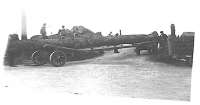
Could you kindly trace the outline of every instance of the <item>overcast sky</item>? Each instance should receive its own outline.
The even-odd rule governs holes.
[[[63,25],[70,29],[74,26],[81,25],[86,27],[95,32],[102,32],[103,35],[107,35],[111,31],[114,33],[119,32],[119,29],[121,29],[123,34],[136,34],[149,33],[155,30],[160,31],[162,30],[168,34],[170,33],[170,24],[175,24],[177,32],[177,34],[181,34],[184,31],[194,31],[194,28],[198,25],[197,22],[200,18],[197,14],[198,7],[198,3],[194,0],[160,0],[42,0],[33,0],[29,1],[25,0],[20,0],[16,1],[7,1],[6,3],[8,4],[6,13],[7,17],[4,22],[8,25],[9,33],[16,33],[21,34],[21,11],[25,10],[27,17],[27,26],[28,38],[39,33],[40,28],[44,22],[47,23],[47,33],[49,34],[52,32],[57,33],[58,29]]]

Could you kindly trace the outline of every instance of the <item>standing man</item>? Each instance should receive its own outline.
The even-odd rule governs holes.
[[[161,36],[163,41],[165,41],[166,43],[168,36],[166,34],[165,35],[163,31],[160,31]]]
[[[161,36],[160,34],[161,42],[163,45],[164,46],[166,46],[168,37],[166,34],[165,35],[163,31],[160,31]]]
[[[173,24],[172,23],[170,29],[171,27],[171,35],[169,35],[168,40],[168,52],[169,56],[173,58],[174,56],[175,58],[175,52],[176,38],[175,29],[175,25]]]
[[[159,41],[160,47],[160,48],[164,50],[161,51],[166,51],[167,43],[168,36],[166,34],[165,35],[163,31],[160,31],[160,35],[161,33]]]
[[[40,34],[41,34],[43,39],[47,39],[46,30],[46,23],[44,23],[40,30]]]
[[[122,35],[121,30],[120,28],[119,32],[120,34],[119,33],[120,37]]]
[[[152,52],[153,55],[157,55],[158,53],[158,48],[159,36],[157,32],[158,31],[153,31],[152,34],[154,39],[153,39]]]
[[[62,36],[65,36],[66,32],[65,27],[63,24],[61,30],[60,28],[58,34]]]

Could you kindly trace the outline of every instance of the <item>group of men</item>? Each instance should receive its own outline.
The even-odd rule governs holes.
[[[47,39],[48,37],[47,36],[46,27],[46,23],[44,23],[40,30],[40,34],[41,34],[43,39]],[[58,34],[58,36],[59,34],[61,39],[65,36],[67,35],[66,30],[64,25],[63,24],[61,29],[59,29]],[[114,35],[113,34],[112,32],[111,32],[107,35],[112,37],[115,36],[119,36],[121,34],[117,33]],[[73,36],[73,38],[79,36],[75,33]],[[121,31],[121,30],[120,29],[120,31]]]
[[[175,52],[175,46],[176,38],[175,33],[173,33],[168,36],[166,34],[165,35],[163,31],[160,31],[160,36],[158,36],[158,40],[159,46],[160,51],[164,54],[165,53],[169,56],[174,57],[175,55],[174,56]]]
[[[166,48],[167,46],[168,36],[162,31],[160,31],[160,36],[158,38],[158,42],[160,46],[160,48]],[[66,30],[64,25],[63,24],[61,29],[59,29],[58,34],[58,36],[59,34],[61,39],[62,39],[67,35]],[[45,22],[41,28],[40,33],[42,35],[43,39],[47,39],[46,27],[46,23]],[[111,37],[116,36],[116,37],[120,35],[118,33],[117,32],[114,36],[112,32],[111,32],[107,35]],[[73,37],[73,38],[77,36],[77,34],[75,34],[71,36]]]
[[[107,35],[111,37],[115,36],[119,36],[119,33],[117,33],[114,35],[113,36],[112,32],[111,32]]]
[[[58,34],[60,37],[60,39],[64,39],[64,38],[67,34],[66,30],[64,25],[63,24],[61,29],[59,29]]]
[[[41,34],[43,39],[47,39],[48,37],[47,36],[46,27],[46,23],[44,23],[40,30],[40,34]],[[66,31],[68,30],[66,30],[64,25],[63,24],[61,29],[59,29],[58,34],[59,36],[60,34],[60,38],[63,39],[65,35],[66,37],[67,33]],[[73,37],[77,36],[76,33]]]

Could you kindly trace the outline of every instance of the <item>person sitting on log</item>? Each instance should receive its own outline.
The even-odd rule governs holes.
[[[63,39],[64,37],[65,35],[66,37],[66,32],[65,27],[66,26],[62,25],[62,29],[59,29],[58,35],[60,35],[60,38]]]
[[[113,36],[111,31],[108,35],[108,36],[112,37]]]
[[[116,33],[115,36],[118,37],[119,35],[120,34]]]
[[[167,41],[168,36],[166,34],[165,35],[163,31],[160,31],[162,39],[162,40]]]
[[[41,34],[43,39],[47,39],[46,30],[46,23],[44,23],[40,30],[40,34]]]

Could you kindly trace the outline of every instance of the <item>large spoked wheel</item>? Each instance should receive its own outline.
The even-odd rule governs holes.
[[[38,66],[46,64],[48,61],[47,57],[48,59],[47,54],[48,56],[47,52],[41,51],[35,51],[32,55],[31,57],[34,64],[38,65]]]
[[[64,52],[60,51],[53,51],[55,52],[51,53],[50,58],[50,62],[53,66],[58,67],[63,66],[64,65],[66,61],[66,57]]]

